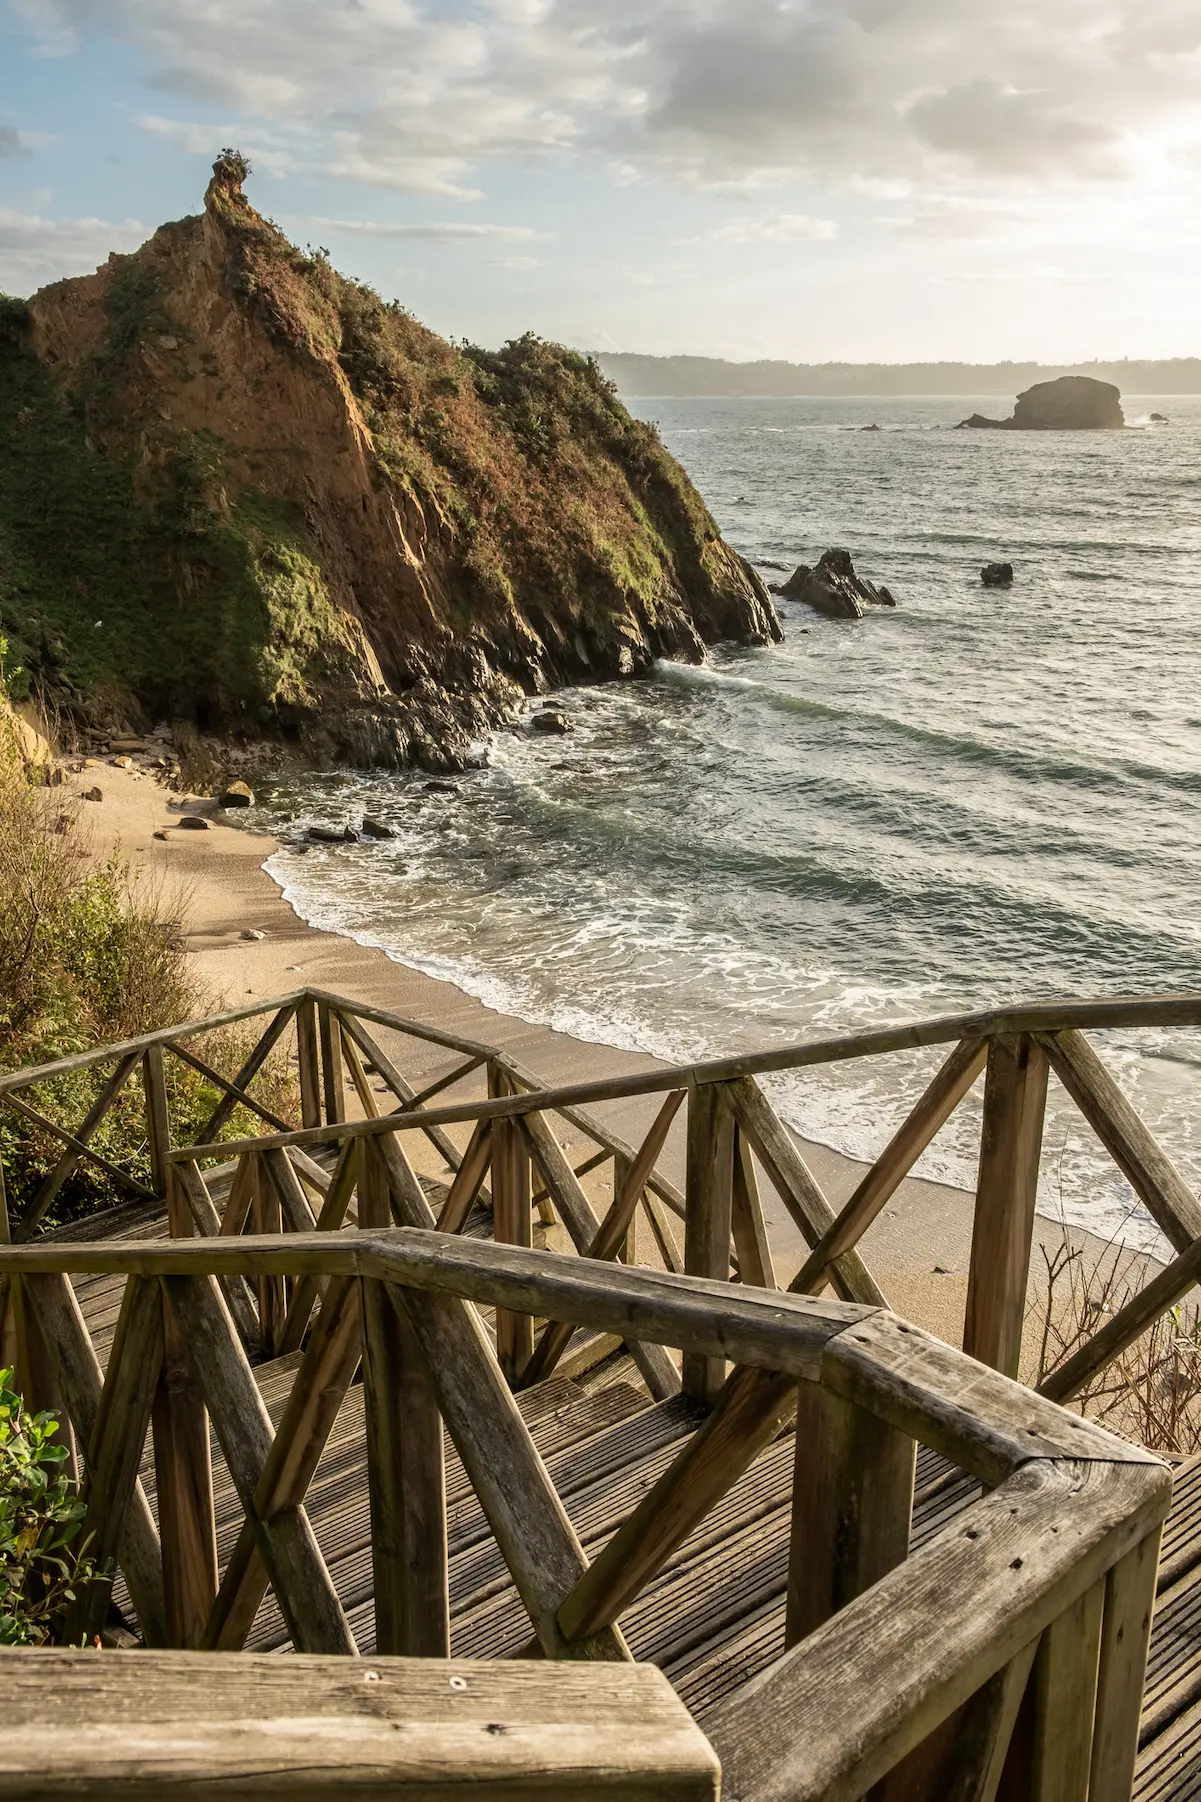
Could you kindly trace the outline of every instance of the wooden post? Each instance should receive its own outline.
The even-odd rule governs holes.
[[[286,1278],[276,1273],[258,1277],[259,1319],[264,1352],[269,1358],[279,1355],[287,1313],[287,1291]],[[261,1154],[253,1153],[250,1177],[251,1191],[249,1223],[252,1234],[282,1235],[282,1211],[278,1191],[263,1163]]]
[[[100,1570],[120,1552],[135,1493],[162,1360],[163,1309],[161,1292],[155,1281],[130,1275],[127,1281],[94,1426],[87,1451],[86,1514],[80,1537]],[[66,1644],[88,1644],[102,1626],[110,1592],[108,1578],[83,1587],[71,1610],[67,1625]]]
[[[915,1440],[816,1383],[802,1381],[798,1387],[795,1467],[785,1648],[797,1643],[906,1559],[908,1553],[916,1452]]]
[[[209,1425],[203,1395],[190,1366],[181,1330],[163,1296],[163,1361],[152,1410],[152,1416],[167,1639],[172,1647],[197,1648],[202,1644],[206,1622],[217,1593],[218,1574]]]
[[[143,1073],[152,1186],[159,1195],[165,1195],[167,1190],[166,1157],[170,1147],[170,1127],[162,1047],[157,1045],[147,1049],[143,1062]]]
[[[327,1003],[322,1002],[318,1008],[322,1079],[326,1121],[332,1124],[343,1121],[345,1117],[345,1104],[342,1059],[341,1033],[338,1018]]]
[[[1089,1802],[1128,1802],[1133,1784],[1149,1640],[1155,1600],[1161,1530],[1159,1526],[1107,1573],[1098,1669]]]
[[[1086,1590],[1042,1635],[1035,1666],[1035,1705],[1032,1780],[1033,1802],[1088,1802],[1090,1770],[1105,1589],[1103,1581]]]
[[[736,1127],[733,1163],[733,1193],[732,1230],[742,1284],[773,1289],[777,1287],[772,1256],[759,1195],[752,1150],[741,1127]]]
[[[724,1280],[729,1278],[733,1177],[734,1119],[713,1084],[693,1086],[688,1098],[686,1189],[685,1264],[687,1274]],[[726,1378],[725,1360],[687,1352],[683,1359],[683,1391],[708,1405],[714,1401]]]
[[[636,1265],[638,1261],[637,1250],[637,1209],[635,1209],[616,1254],[617,1259],[630,1265]],[[624,1192],[633,1167],[632,1160],[619,1153],[613,1156],[613,1195],[616,1199]]]
[[[450,1645],[444,1447],[441,1416],[429,1367],[406,1314],[392,1305],[381,1279],[361,1279],[363,1374],[369,1481],[377,1654],[449,1658]],[[360,1228],[391,1225],[388,1173],[375,1145],[364,1138],[357,1143]]]
[[[306,998],[297,1006],[296,1019],[298,1070],[301,1095],[302,1124],[306,1129],[322,1124],[320,1071],[316,1011],[316,1003]]]
[[[202,1392],[189,1363],[182,1333],[163,1295],[163,1359],[152,1414],[167,1636],[170,1646],[193,1648],[201,1645],[205,1624],[217,1591],[218,1578],[209,1425]],[[191,1212],[168,1165],[167,1204],[168,1226],[172,1239],[195,1236]]]
[[[1048,1064],[1044,1050],[1029,1034],[994,1038],[989,1044],[979,1169],[963,1345],[967,1353],[1012,1378],[1018,1375],[1046,1096]]]
[[[532,1247],[532,1222],[530,1166],[526,1140],[516,1121],[498,1118],[492,1122],[492,1171],[493,1231],[496,1242],[528,1248]],[[497,1307],[496,1314],[497,1358],[508,1382],[515,1387],[534,1350],[534,1324],[532,1316]],[[503,1072],[489,1065],[489,1094],[504,1094],[512,1090]]]

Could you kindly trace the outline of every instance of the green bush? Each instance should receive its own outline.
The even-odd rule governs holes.
[[[11,1389],[12,1369],[0,1369],[0,1645],[25,1646],[60,1643],[67,1612],[80,1586],[102,1576],[79,1539],[86,1510],[66,1469],[67,1448],[55,1441],[59,1423],[52,1412],[29,1413],[20,1394]]]

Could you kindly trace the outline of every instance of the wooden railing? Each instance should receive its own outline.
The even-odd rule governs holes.
[[[1170,1473],[1155,1459],[909,1326],[885,1308],[454,1237],[439,1231],[390,1134],[354,1134],[359,1231],[162,1242],[43,1243],[0,1252],[20,1308],[37,1314],[86,1463],[87,1530],[97,1557],[116,1556],[147,1644],[238,1649],[269,1586],[298,1651],[356,1653],[356,1640],[305,1510],[306,1493],[343,1398],[361,1366],[365,1416],[377,1652],[442,1657],[449,1651],[445,1428],[530,1620],[530,1654],[559,1659],[624,1660],[621,1614],[791,1414],[797,1414],[786,1640],[780,1657],[706,1720],[730,1799],[850,1802],[880,1783],[879,1798],[992,1796],[1005,1761],[1043,1802],[1118,1802],[1130,1792],[1160,1531],[1171,1497]],[[687,1369],[730,1374],[715,1409],[590,1564],[527,1430],[477,1309],[600,1331],[682,1355]],[[222,1285],[264,1286],[280,1280],[321,1290],[320,1306],[274,1430]],[[985,1489],[950,1528],[909,1554],[916,1443],[931,1447]],[[103,1376],[68,1276],[111,1272],[126,1277],[115,1341]],[[217,1567],[209,1416],[237,1493],[243,1525],[222,1571]],[[105,1605],[98,1584],[79,1594],[72,1635],[93,1632]],[[139,1476],[148,1428],[152,1434],[157,1524]]]
[[[279,1218],[290,1230],[339,1226],[348,1207],[354,1145],[377,1140],[410,1189],[421,1187],[403,1147],[414,1132],[430,1138],[455,1174],[435,1223],[445,1232],[460,1232],[483,1195],[497,1241],[529,1246],[535,1213],[560,1220],[574,1249],[589,1258],[638,1260],[638,1247],[667,1270],[774,1289],[778,1284],[758,1187],[761,1175],[772,1185],[810,1249],[789,1290],[817,1295],[829,1286],[844,1299],[878,1307],[886,1299],[860,1253],[863,1238],[919,1158],[983,1074],[982,1131],[962,1349],[1011,1377],[1019,1371],[1048,1080],[1054,1074],[1179,1255],[1045,1381],[1044,1392],[1058,1401],[1074,1396],[1201,1276],[1201,1204],[1116,1083],[1084,1030],[1201,1025],[1201,996],[1058,1004],[949,1017],[752,1055],[553,1088],[501,1051],[457,1043],[470,1059],[416,1094],[381,1053],[368,1025],[413,1032],[412,1022],[317,994],[323,1026],[308,1080],[310,1094],[336,1095],[347,1066],[367,1118],[348,1122],[330,1113],[304,1130],[171,1149],[163,1163],[186,1201],[177,1205],[178,1232],[259,1230]],[[833,1208],[760,1084],[760,1076],[941,1044],[949,1054],[844,1206]],[[552,1371],[569,1335],[554,1323],[534,1346],[531,1321],[501,1311],[497,1326],[500,1362],[513,1383],[530,1382]],[[663,1100],[640,1146],[630,1145],[589,1111],[594,1105],[648,1096]],[[272,1314],[264,1332],[274,1350],[297,1345],[313,1302],[302,1289],[286,1315]],[[686,1354],[683,1386],[702,1401],[713,1401],[724,1381],[721,1362]],[[686,1178],[682,1192],[663,1172],[660,1161],[672,1122],[686,1105]],[[678,1380],[661,1351],[631,1347],[655,1396],[671,1394]],[[220,1215],[206,1191],[206,1163],[237,1160],[231,1201]],[[487,1097],[436,1105],[444,1085],[486,1071]],[[611,1202],[599,1217],[582,1181],[602,1164],[611,1165]],[[379,1072],[393,1095],[394,1110],[383,1115],[364,1073],[364,1059]],[[565,1129],[588,1149],[574,1164],[560,1143]],[[456,1150],[448,1130],[470,1129],[466,1149]],[[313,1154],[335,1155],[338,1163],[319,1169]]]

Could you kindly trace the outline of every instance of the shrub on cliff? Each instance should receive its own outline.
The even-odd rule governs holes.
[[[79,1586],[97,1576],[96,1567],[80,1537],[86,1511],[76,1484],[65,1468],[68,1449],[55,1441],[59,1423],[52,1412],[31,1413],[10,1385],[14,1371],[0,1368],[0,1646],[26,1646],[60,1642],[68,1610]]]
[[[80,813],[56,788],[32,785],[11,714],[0,697],[0,1069],[37,1065],[215,1011],[189,971],[178,924],[185,898],[147,879],[139,879],[117,858],[95,861]],[[63,1151],[62,1141],[0,1105],[0,1151],[10,1211],[17,1216]],[[135,1077],[122,1091],[91,1142],[98,1152],[147,1183],[150,1169],[141,1093]],[[112,1071],[106,1066],[59,1077],[27,1096],[44,1116],[74,1132]],[[175,1059],[167,1059],[169,1102],[176,1136],[197,1131],[221,1097],[213,1085]],[[102,1208],[129,1195],[116,1180],[84,1162],[64,1186],[46,1222],[51,1224]],[[205,1035],[196,1048],[226,1078],[239,1068],[249,1044],[246,1031]],[[286,1117],[293,1101],[287,1073],[278,1064],[267,1071],[264,1098]],[[239,1130],[253,1130],[249,1113],[238,1110]]]

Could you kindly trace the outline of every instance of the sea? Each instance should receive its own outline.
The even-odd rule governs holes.
[[[700,668],[662,662],[642,680],[573,689],[560,698],[574,730],[563,738],[506,729],[489,742],[487,765],[446,787],[421,774],[348,773],[287,779],[263,797],[256,816],[285,839],[267,866],[300,916],[452,982],[491,1005],[586,1039],[685,1061],[1006,1001],[1139,994],[1201,986],[1201,397],[1125,399],[1126,432],[1011,434],[953,430],[966,414],[1009,410],[996,395],[930,398],[634,399],[694,480],[728,540],[772,583],[836,545],[900,603],[858,621],[831,620],[781,599],[781,645],[713,648]],[[876,1155],[937,1065],[939,1053],[909,1053],[772,1078],[773,1100],[798,1132],[858,1158]],[[1186,1175],[1201,1180],[1201,1034],[1179,1029],[1099,1035],[1098,1049]],[[1151,1250],[1157,1233],[1071,1103],[1053,1084],[1044,1143],[1039,1210]],[[971,1187],[978,1153],[979,1096],[949,1122],[919,1164],[919,1175]],[[395,827],[393,841],[300,849],[306,826],[354,821],[366,809]],[[994,558],[1014,563],[1012,589],[985,590],[979,570]]]

